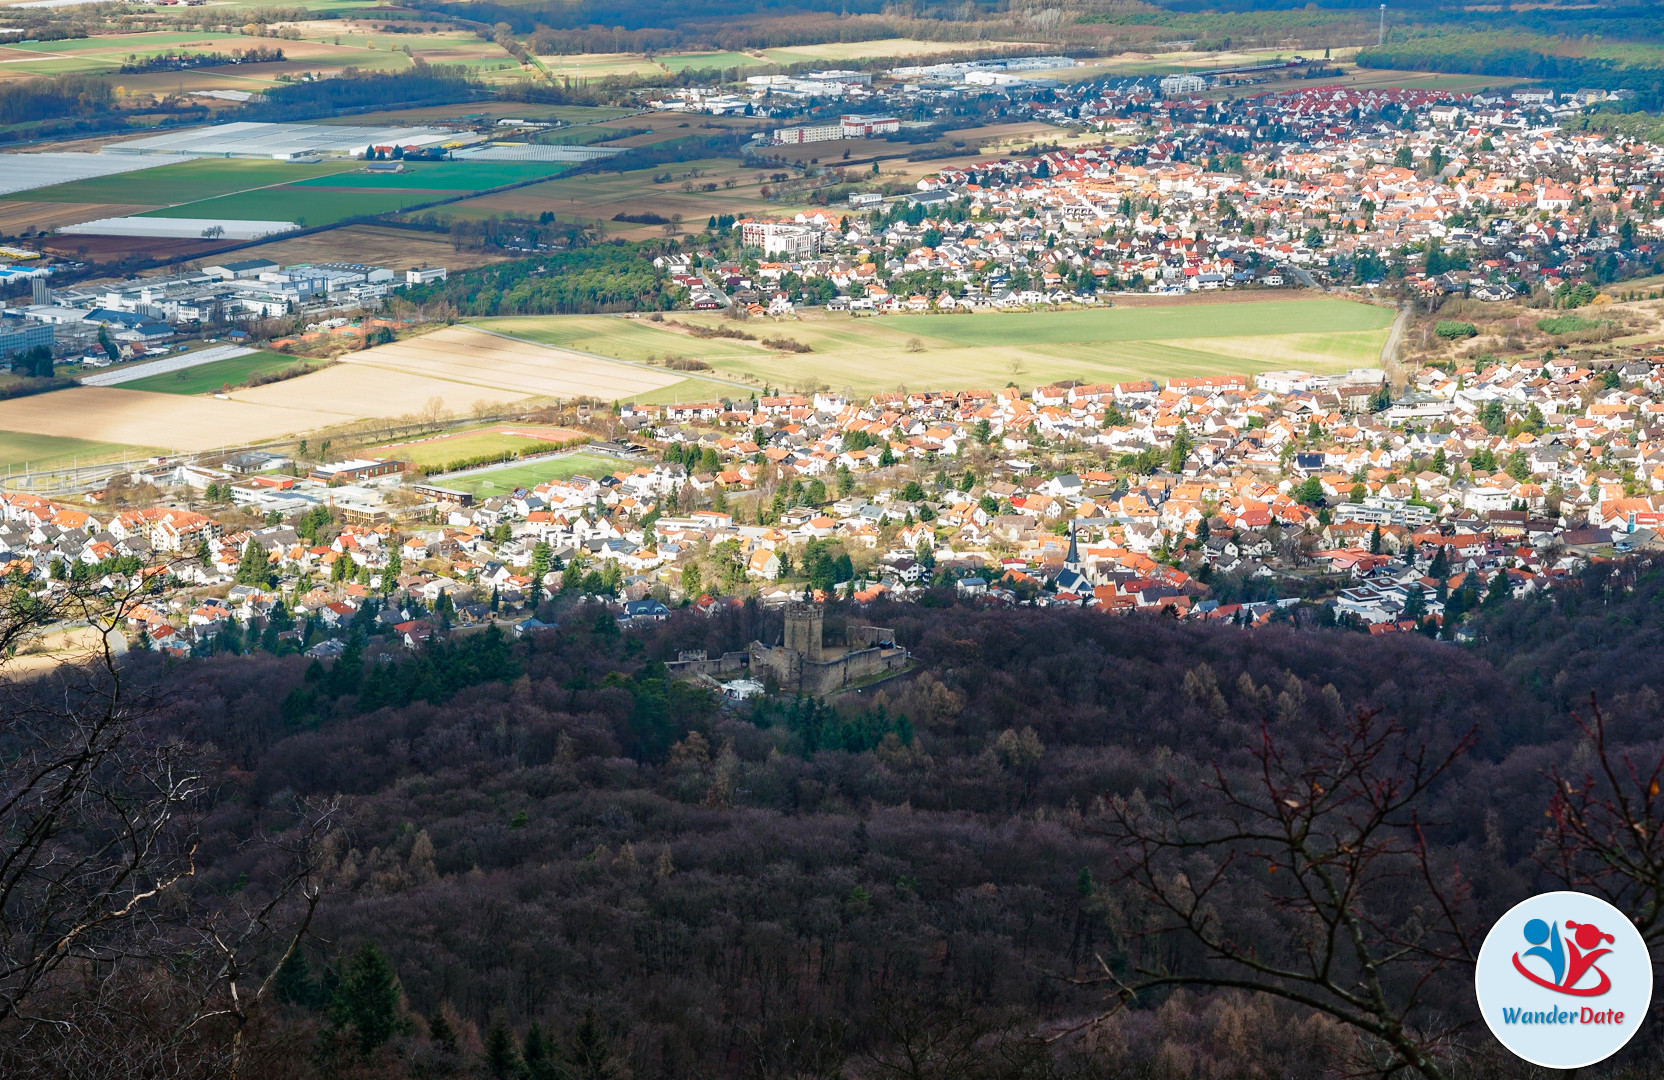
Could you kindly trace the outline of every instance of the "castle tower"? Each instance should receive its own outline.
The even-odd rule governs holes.
[[[788,606],[785,617],[784,648],[798,652],[805,661],[820,662],[824,659],[823,638],[824,607],[819,603],[794,603]]]

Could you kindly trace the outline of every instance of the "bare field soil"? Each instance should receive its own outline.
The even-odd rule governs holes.
[[[513,258],[513,253],[493,250],[457,251],[447,237],[440,234],[368,225],[357,225],[273,242],[245,249],[237,257],[243,259],[266,258],[284,265],[333,261],[359,262],[401,270],[406,267],[441,265],[453,271],[468,269]]]
[[[344,356],[339,363],[314,374],[233,393],[234,401],[290,409],[304,409],[316,402],[329,402],[328,409],[358,417],[412,415],[424,411],[431,399],[438,398],[444,410],[456,415],[540,396],[567,399],[585,397],[614,401],[681,382],[680,375],[603,360],[459,326]]]
[[[239,445],[338,424],[352,418],[345,414],[306,407],[289,408],[212,398],[152,393],[109,387],[76,387],[63,391],[0,402],[0,430],[192,451]]]
[[[75,203],[18,200],[0,200],[0,233],[15,235],[31,230],[40,232],[107,217],[128,216],[159,208],[156,204]]]
[[[237,241],[138,237],[66,235],[47,239],[41,245],[44,251],[68,258],[84,258],[97,262],[119,262],[132,257],[194,260],[205,259],[235,246]],[[151,272],[158,275],[176,273],[177,267],[163,266]]]

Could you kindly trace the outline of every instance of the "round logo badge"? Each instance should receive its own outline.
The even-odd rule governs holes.
[[[1600,1062],[1620,1050],[1637,1032],[1650,1006],[1653,975],[1649,952],[1639,933],[1622,913],[1603,900],[1576,892],[1555,892],[1538,895],[1515,906],[1493,925],[1480,951],[1475,974],[1476,994],[1484,1020],[1498,1040],[1521,1059],[1544,1068],[1574,1069]]]

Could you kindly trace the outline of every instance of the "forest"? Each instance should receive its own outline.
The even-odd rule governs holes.
[[[417,305],[449,300],[461,314],[472,316],[548,313],[572,314],[628,310],[669,310],[679,289],[650,261],[657,250],[648,245],[615,241],[541,257],[510,261],[452,276],[446,281],[407,289],[402,298]]]
[[[929,604],[828,609],[829,640],[853,622],[889,625],[916,660],[910,676],[836,702],[767,700],[735,707],[668,675],[663,663],[692,648],[719,653],[781,636],[781,614],[751,605],[624,632],[604,607],[545,605],[547,628],[516,641],[491,629],[414,655],[355,644],[333,663],[254,650],[169,666],[138,657],[120,670],[127,696],[147,703],[136,744],[203,779],[158,847],[190,844],[192,871],[142,931],[127,929],[38,978],[21,1008],[15,976],[0,977],[0,1068],[8,1076],[87,1076],[87,1035],[124,1047],[123,1076],[394,1077],[1166,1077],[1535,1076],[1502,1054],[1474,1019],[1469,968],[1482,929],[1517,899],[1567,882],[1614,898],[1657,946],[1661,848],[1613,829],[1609,809],[1637,776],[1648,825],[1664,814],[1644,787],[1660,751],[1664,571],[1646,562],[1604,563],[1538,597],[1486,605],[1476,646],[1280,625],[1255,630],[1081,611],[956,607],[949,589]],[[1302,969],[1308,946],[1354,916],[1383,961],[1384,1012],[1347,1004],[1363,972],[1343,949],[1326,975]],[[46,730],[27,721],[92,690],[53,680],[10,682],[0,743],[12,763]],[[1213,828],[1241,813],[1301,826],[1302,846],[1236,845]],[[1656,1022],[1592,1078],[1651,1076],[1662,1037]],[[1301,907],[1299,884],[1318,872],[1344,875],[1356,911]],[[1596,857],[1617,849],[1652,860],[1653,874],[1612,875]],[[21,911],[15,897],[1,910],[0,945],[17,954]],[[1175,882],[1201,896],[1202,925],[1176,918]],[[1245,949],[1279,973],[1232,982]],[[109,822],[94,817],[59,830],[67,848]],[[172,949],[167,964],[133,962],[146,942]],[[1195,851],[1169,844],[1179,826],[1194,831]],[[1395,792],[1367,814],[1362,793]]]

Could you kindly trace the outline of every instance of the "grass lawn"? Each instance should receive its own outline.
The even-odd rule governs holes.
[[[156,168],[65,183],[46,188],[14,193],[2,198],[72,203],[169,204],[201,200],[273,185],[292,183],[355,169],[355,164],[346,161],[312,165],[241,159],[215,159],[179,163]]]
[[[512,493],[517,488],[531,488],[544,481],[567,478],[580,474],[596,477],[629,468],[627,463],[617,459],[579,452],[560,457],[507,466],[497,469],[451,478],[439,476],[429,478],[429,482],[453,489],[471,493],[481,498]]]
[[[307,188],[294,185],[284,185],[173,206],[149,212],[143,216],[178,218],[291,221],[302,226],[324,225],[352,217],[381,215],[449,196],[451,192],[416,189],[368,190]]]
[[[120,444],[18,432],[0,431],[0,468],[6,469],[15,478],[23,473],[25,464],[32,470],[50,467],[65,467],[77,460],[83,463],[93,463],[129,457],[140,459],[149,451]]]
[[[552,449],[553,444],[544,440],[518,435],[507,435],[493,429],[463,433],[436,439],[389,444],[365,451],[372,456],[398,458],[422,468],[442,467],[452,462],[479,458],[492,454],[545,451]]]
[[[188,395],[212,393],[227,385],[237,386],[256,375],[275,373],[305,361],[279,353],[262,351],[247,355],[154,375],[120,384],[121,389]]]
[[[403,173],[371,173],[355,169],[299,181],[290,186],[301,188],[318,187],[387,190],[421,189],[455,191],[481,191],[516,183],[553,176],[568,167],[565,163],[547,162],[426,162],[412,162]]]

